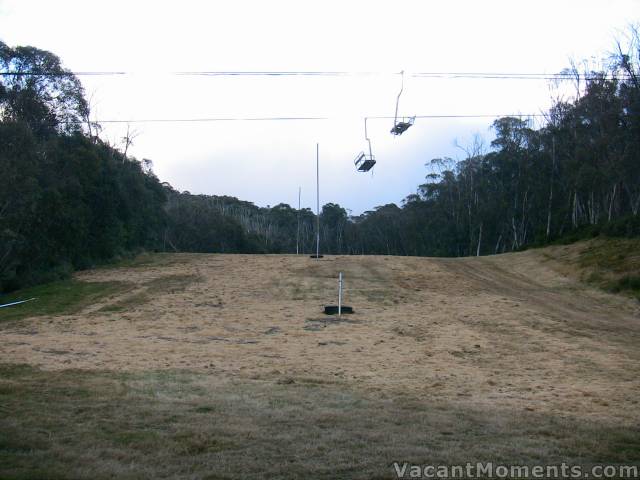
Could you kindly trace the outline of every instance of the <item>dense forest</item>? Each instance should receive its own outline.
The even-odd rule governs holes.
[[[90,113],[81,83],[54,54],[32,47],[11,47],[0,44],[0,292],[64,276],[74,271],[142,250],[240,253],[308,253],[314,250],[316,217],[312,211],[281,204],[266,209],[232,197],[200,195],[177,191],[154,176],[150,161],[133,159],[125,150],[109,144],[100,138],[100,126],[90,121]],[[486,149],[480,140],[470,147],[463,162],[442,158],[429,161],[426,181],[399,206],[391,203],[351,218],[340,204],[324,204],[320,217],[323,253],[451,256],[482,255],[517,250],[533,244],[542,244],[571,233],[585,231],[635,235],[640,233],[639,211],[640,205],[640,41],[638,31],[632,28],[629,42],[612,56],[607,67],[598,71],[570,69],[568,77],[577,91],[571,100],[559,98],[546,116],[542,126],[535,128],[529,119],[508,117],[497,119],[492,126],[496,137]]]

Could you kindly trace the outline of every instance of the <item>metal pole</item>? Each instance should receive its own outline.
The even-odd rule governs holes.
[[[300,254],[299,253],[299,247],[300,227],[300,220],[301,200],[301,187],[299,187],[299,191],[298,200],[299,200],[298,205],[297,226],[297,232],[296,251],[296,255]]]
[[[36,298],[30,298],[30,299],[18,301],[13,302],[1,305],[0,304],[0,308],[2,308],[16,305],[25,303],[31,301],[36,300]]]
[[[399,100],[401,95],[403,91],[403,85],[404,71],[401,71],[401,79],[402,77],[401,89],[397,97],[396,108],[395,113],[394,124],[394,128],[397,123],[398,112]]]
[[[338,308],[338,315],[341,316],[342,297],[343,283],[343,275],[341,271],[339,274],[339,289]]]
[[[369,156],[371,160],[373,158],[372,153],[371,142],[368,136],[367,129],[367,117],[365,117],[364,120],[365,138],[368,143],[369,151]]]
[[[317,175],[317,210],[316,233],[316,238],[317,242],[316,249],[316,259],[319,260],[319,254],[320,232],[320,225],[319,192],[319,143],[317,143],[316,148],[316,153]]]

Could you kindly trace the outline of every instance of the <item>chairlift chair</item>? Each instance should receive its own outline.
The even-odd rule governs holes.
[[[368,137],[367,128],[367,117],[365,117],[364,122],[365,138],[368,144],[368,149],[369,153],[367,155],[363,150],[356,156],[354,160],[354,164],[358,172],[368,172],[373,168],[376,163],[375,157],[372,153],[371,141]]]
[[[394,125],[390,132],[394,135],[400,135],[406,131],[410,127],[414,124],[415,117],[402,117],[399,122],[397,119],[394,121]]]
[[[363,152],[361,152],[355,157],[354,163],[356,167],[358,172],[368,172],[376,163],[375,158],[371,155],[367,155]]]
[[[394,124],[390,132],[392,134],[397,136],[403,133],[414,124],[415,117],[404,117],[398,118],[399,99],[403,91],[404,85],[404,71],[401,71],[401,89],[397,97],[395,113],[394,120]]]

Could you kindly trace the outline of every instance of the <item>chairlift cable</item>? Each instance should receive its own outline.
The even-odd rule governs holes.
[[[286,77],[290,76],[303,77],[336,77],[401,75],[401,72],[348,71],[175,71],[163,72],[151,71],[147,72],[123,71],[75,71],[56,73],[33,71],[6,71],[0,72],[0,76],[47,76],[51,77],[78,76],[116,76],[149,75],[198,76],[223,77],[236,77],[241,76],[258,77],[262,76],[271,77]],[[478,72],[413,72],[406,75],[417,78],[466,79],[494,79],[517,80],[570,80],[575,78],[576,74],[572,72],[564,73],[542,73]],[[609,75],[605,74],[605,79],[629,80],[630,76],[623,73]],[[585,74],[577,73],[579,78],[585,80],[592,80],[602,78],[596,74]]]
[[[198,118],[171,118],[149,119],[91,119],[90,123],[107,124],[148,123],[187,123],[210,122],[230,122],[235,121],[239,122],[248,121],[314,121],[336,120],[345,117],[339,117],[319,116],[317,117],[220,117]],[[544,117],[547,115],[540,113],[510,113],[508,114],[482,114],[418,115],[413,116],[410,118],[423,119],[444,119],[467,118],[488,118],[511,117]],[[87,121],[69,120],[62,120],[58,123],[65,124],[85,124]],[[367,116],[366,119],[389,119],[393,120],[394,116]]]

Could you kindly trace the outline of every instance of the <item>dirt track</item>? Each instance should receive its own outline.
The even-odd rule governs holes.
[[[466,259],[437,259],[402,257],[328,257],[318,262],[302,256],[176,255],[164,266],[88,271],[77,276],[84,281],[118,280],[132,283],[130,291],[72,316],[40,317],[1,327],[0,363],[30,363],[44,369],[137,370],[174,368],[206,371],[212,374],[287,383],[299,381],[342,382],[383,395],[401,392],[409,396],[440,398],[463,404],[504,406],[542,412],[636,424],[640,421],[637,393],[640,389],[640,321],[637,302],[590,289],[560,274],[537,251],[498,256]],[[346,302],[357,311],[341,321],[322,315],[321,305],[336,302],[338,271],[345,272]]]

